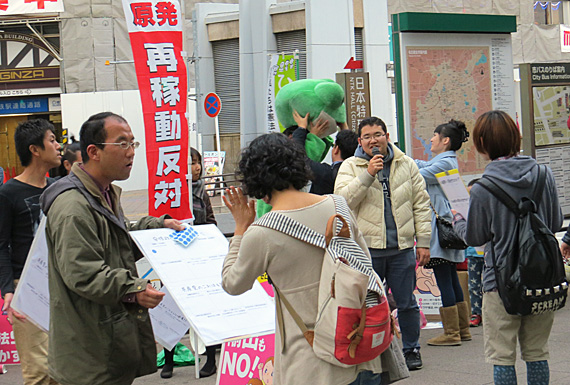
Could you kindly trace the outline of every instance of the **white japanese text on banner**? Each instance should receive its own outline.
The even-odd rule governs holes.
[[[183,49],[183,21],[181,15],[180,3],[176,0],[161,1],[157,0],[146,1],[122,0],[130,37],[144,116],[149,182],[149,215],[157,216],[168,214],[177,219],[191,218],[189,199],[189,188],[186,179],[188,168],[187,156],[188,152],[188,127],[186,115],[187,101],[187,80],[186,63],[181,54]]]

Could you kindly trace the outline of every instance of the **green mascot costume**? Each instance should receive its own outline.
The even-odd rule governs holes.
[[[340,85],[329,79],[306,79],[293,82],[281,88],[275,99],[275,107],[278,120],[285,129],[296,125],[293,115],[294,110],[303,117],[309,114],[309,124],[321,118],[333,121],[338,125],[346,122],[346,112],[344,104],[344,90]],[[306,139],[305,148],[308,158],[320,163],[324,158],[333,144],[333,139],[329,136],[321,138],[309,132]],[[271,210],[271,206],[258,199],[257,208],[258,218]]]

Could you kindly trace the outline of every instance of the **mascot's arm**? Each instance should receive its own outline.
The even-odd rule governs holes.
[[[321,162],[325,157],[331,147],[334,143],[333,139],[329,136],[322,139],[313,134],[308,133],[306,138],[305,145],[306,152],[308,157],[313,160],[317,162]]]

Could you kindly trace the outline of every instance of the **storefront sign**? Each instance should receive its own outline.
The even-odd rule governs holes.
[[[561,52],[570,52],[570,27],[567,26],[563,24],[560,24],[560,34]]]
[[[186,115],[187,103],[187,76],[185,59],[182,55],[183,45],[182,22],[180,4],[177,0],[159,1],[155,0],[142,2],[135,0],[122,0],[132,47],[144,118],[149,182],[149,215],[157,216],[168,214],[177,219],[191,219],[189,188],[186,178],[188,171],[188,127]]]
[[[16,33],[0,32],[0,96],[11,96],[4,93],[8,90],[19,91],[11,95],[20,95],[31,94],[30,89],[55,87],[59,88],[60,82],[60,73],[59,62],[53,55],[50,49],[40,40],[36,37],[31,35]]]
[[[10,89],[4,90],[0,89],[0,97],[26,96],[35,95],[44,95],[61,94],[61,87],[49,87],[47,88],[37,88],[15,89]]]
[[[44,98],[32,98],[10,99],[4,99],[0,100],[0,115],[11,114],[33,113],[36,112],[48,112],[48,97]]]
[[[37,13],[49,13],[64,12],[64,0],[0,0],[0,16],[9,15]]]

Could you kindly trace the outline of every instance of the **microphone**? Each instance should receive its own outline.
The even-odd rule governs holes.
[[[381,155],[381,153],[378,147],[373,147],[372,150],[372,154],[373,156],[380,155]]]
[[[373,156],[380,155],[381,155],[381,153],[378,147],[373,147],[372,150],[372,154]],[[382,172],[382,170],[379,170],[377,173],[377,175],[380,175]]]

